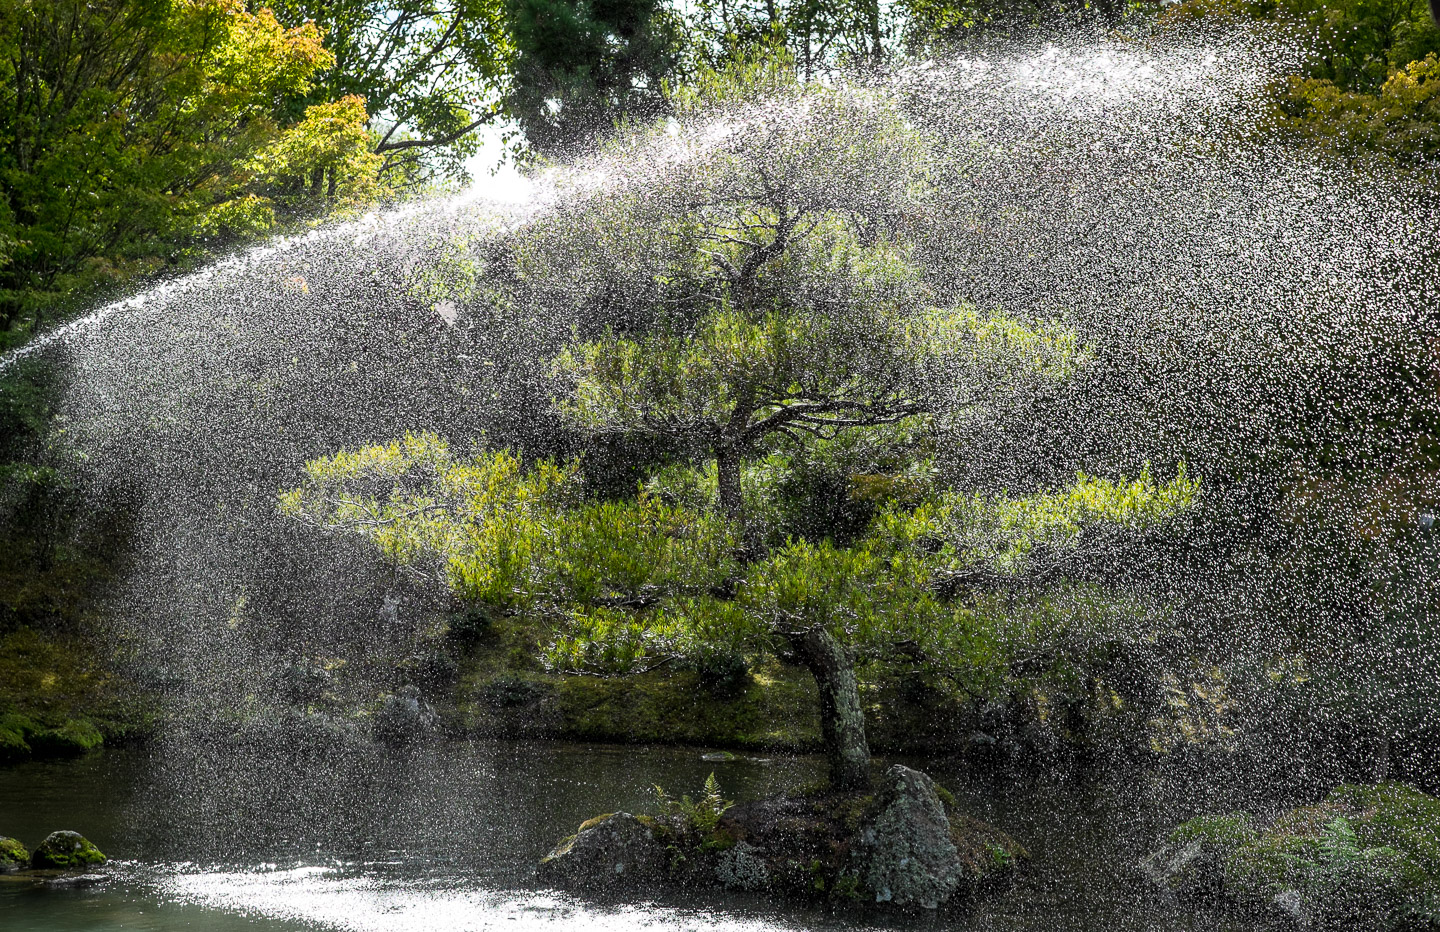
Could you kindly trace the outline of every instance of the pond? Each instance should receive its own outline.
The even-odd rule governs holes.
[[[1197,789],[1151,778],[1075,783],[967,779],[952,767],[926,765],[972,813],[1009,831],[1032,851],[1035,861],[1016,886],[963,911],[905,917],[769,903],[742,895],[688,894],[679,901],[605,902],[546,890],[532,876],[535,861],[586,818],[611,809],[654,812],[654,783],[674,794],[696,791],[713,770],[729,798],[745,799],[795,788],[817,778],[824,769],[819,758],[747,755],[731,760],[704,760],[700,750],[491,741],[442,744],[406,752],[240,753],[193,742],[109,751],[76,761],[26,764],[0,770],[0,830],[34,847],[50,830],[82,831],[112,857],[101,879],[46,885],[21,876],[0,877],[0,924],[6,931],[303,929],[401,932],[543,928],[560,930],[703,929],[708,930],[929,928],[1060,932],[1240,928],[1177,910],[1148,889],[1136,865],[1161,832],[1194,811]]]

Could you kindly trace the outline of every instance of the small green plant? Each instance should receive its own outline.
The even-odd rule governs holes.
[[[985,845],[986,851],[990,858],[993,867],[1000,869],[1008,867],[1014,862],[1014,855],[1002,846],[996,843],[990,842]]]
[[[1348,819],[1338,816],[1327,824],[1320,837],[1319,850],[1322,863],[1328,866],[1342,866],[1349,862],[1359,860],[1363,854],[1356,834]]]
[[[677,800],[671,797],[658,784],[654,787],[662,814],[680,816],[688,826],[703,834],[714,832],[724,814],[735,803],[723,799],[720,786],[712,770],[704,783],[702,795],[695,801],[687,794]]]

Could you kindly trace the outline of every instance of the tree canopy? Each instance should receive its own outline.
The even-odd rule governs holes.
[[[637,284],[555,356],[557,408],[579,433],[663,437],[682,455],[636,495],[613,499],[583,488],[579,461],[525,463],[503,449],[459,457],[437,436],[423,435],[311,462],[303,485],[282,496],[283,510],[310,523],[360,532],[402,565],[427,569],[464,599],[496,610],[541,614],[556,623],[546,660],[561,671],[622,672],[711,650],[793,655],[815,676],[834,783],[851,787],[867,781],[868,754],[854,671],[856,655],[903,646],[942,667],[975,615],[961,593],[1047,573],[1099,527],[1142,531],[1190,507],[1199,486],[1182,471],[1168,482],[1078,476],[1071,487],[1016,496],[950,488],[924,469],[925,447],[945,421],[1031,383],[1064,379],[1085,357],[1073,334],[1055,322],[1023,322],[997,312],[933,304],[907,258],[906,212],[923,208],[923,142],[885,99],[792,85],[760,103],[693,105],[680,129],[639,130],[616,144],[608,164],[632,167],[591,198],[521,234],[513,245],[525,283],[564,257],[581,270],[571,298],[594,308],[599,299],[584,294],[585,265],[628,271]],[[892,449],[892,473],[846,475],[875,505],[849,538],[796,536],[758,474],[809,453],[824,455],[866,435]],[[875,158],[912,169],[911,184],[877,189],[864,168]],[[768,529],[751,512],[783,516]],[[678,171],[650,172],[657,158]],[[502,290],[486,300],[509,306]]]
[[[354,96],[304,103],[314,91],[316,76],[335,61],[313,22],[287,29],[267,10],[251,13],[235,0],[117,0],[96,4],[51,0],[43,3],[9,3],[0,18],[0,319],[0,332],[38,325],[48,302],[78,286],[149,270],[199,238],[268,229],[278,210],[309,206],[309,180],[315,172],[329,172],[330,186],[316,206],[366,201],[376,193],[378,164],[368,154],[365,102]]]
[[[414,185],[464,174],[464,160],[476,150],[476,130],[501,116],[501,97],[513,64],[514,49],[501,0],[450,0],[440,3],[416,0],[279,0],[271,5],[280,21],[295,27],[315,23],[332,58],[316,76],[313,95],[323,99],[360,98],[368,111],[372,150],[383,158],[383,171],[394,186]]]
[[[680,68],[684,42],[680,18],[659,0],[612,0],[600,4],[578,0],[507,0],[508,23],[516,50],[511,89],[505,105],[524,131],[527,146],[536,153],[551,157],[576,154],[607,134],[617,121],[627,118],[648,121],[666,110],[662,87]]]

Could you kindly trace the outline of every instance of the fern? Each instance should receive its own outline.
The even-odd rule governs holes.
[[[1325,826],[1319,840],[1319,851],[1321,863],[1330,867],[1342,867],[1362,858],[1364,853],[1353,828],[1345,817],[1339,815]]]
[[[703,834],[714,832],[725,812],[733,806],[734,802],[723,799],[719,783],[712,770],[704,783],[702,795],[696,801],[686,794],[677,800],[671,797],[658,784],[654,787],[662,814],[679,816],[688,826]]]

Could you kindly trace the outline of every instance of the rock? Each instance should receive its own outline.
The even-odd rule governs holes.
[[[4,873],[22,869],[30,864],[30,854],[24,846],[16,839],[0,835],[0,873]]]
[[[52,833],[36,848],[31,857],[31,867],[36,868],[53,868],[69,870],[79,869],[104,863],[107,859],[94,845],[78,833],[69,831],[58,831]]]
[[[405,686],[397,694],[386,697],[374,717],[374,732],[376,739],[388,745],[399,746],[414,743],[427,737],[434,731],[438,718],[432,707],[421,699],[419,689],[413,686]]]
[[[1151,880],[1167,890],[1183,902],[1193,904],[1216,903],[1225,895],[1225,860],[1229,852],[1252,843],[1256,836],[1249,817],[1244,812],[1226,815],[1201,817],[1188,822],[1174,833],[1142,862],[1142,870]]]
[[[890,769],[880,793],[825,792],[761,799],[728,808],[717,820],[703,820],[681,807],[655,818],[618,813],[586,822],[577,834],[561,841],[539,866],[540,877],[559,886],[610,886],[619,881],[669,886],[682,891],[711,885],[781,897],[879,903],[905,909],[935,908],[978,891],[986,882],[1009,874],[1028,855],[1013,839],[991,826],[958,812],[953,798],[926,775],[898,765]]]
[[[737,889],[747,891],[756,891],[766,888],[770,879],[770,872],[767,864],[760,851],[748,843],[741,841],[721,853],[717,860],[715,871],[716,880],[727,889]]]
[[[880,811],[871,824],[862,830],[859,840],[859,874],[863,882],[874,894],[876,902],[933,909],[948,900],[958,887],[961,879],[961,865],[958,850],[951,837],[950,822],[934,781],[925,774],[902,765],[894,765],[886,773],[885,784],[878,800]]]
[[[580,826],[576,834],[563,839],[539,864],[539,875],[542,880],[561,886],[596,887],[602,885],[631,884],[658,877],[663,873],[666,862],[663,846],[657,841],[651,825],[627,812],[616,812],[591,819]]]

